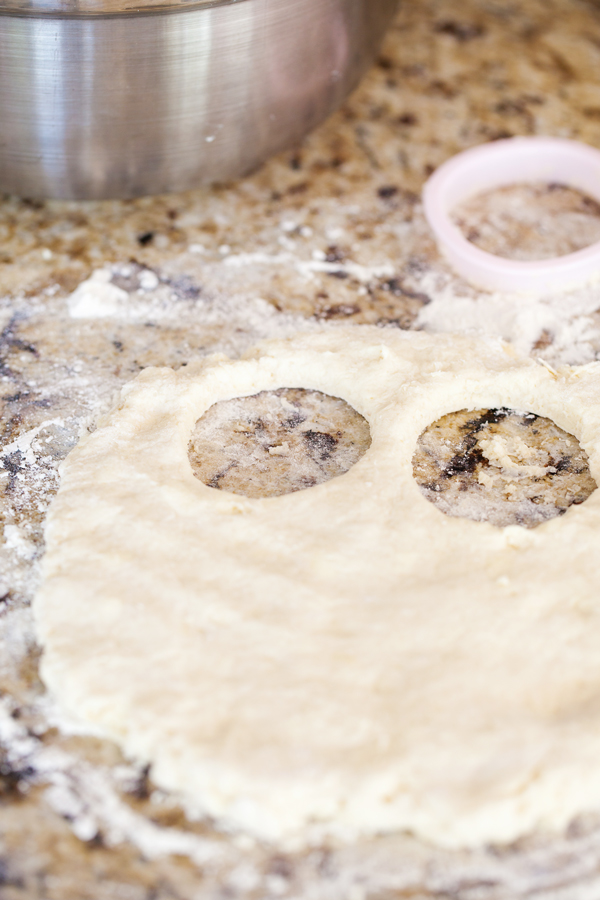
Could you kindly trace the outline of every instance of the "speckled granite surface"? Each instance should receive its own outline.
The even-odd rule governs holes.
[[[154,788],[150,773],[123,759],[114,745],[78,734],[75,725],[63,721],[37,678],[38,650],[29,610],[41,557],[44,513],[58,484],[57,465],[127,379],[147,365],[177,365],[214,349],[236,355],[262,337],[289,334],[300,328],[335,327],[337,321],[438,330],[466,329],[501,335],[549,362],[586,362],[600,354],[600,288],[586,288],[567,297],[522,298],[480,294],[457,280],[437,255],[420,208],[419,193],[425,177],[448,156],[472,144],[512,134],[550,134],[579,138],[600,147],[600,4],[578,0],[406,0],[373,70],[343,109],[298,148],[275,159],[246,181],[181,195],[102,204],[40,203],[4,198],[0,206],[0,376],[4,542],[0,562],[0,899],[5,900],[199,900],[203,898],[290,898],[506,900],[532,896],[556,900],[595,900],[600,894],[600,817],[585,817],[560,836],[536,835],[514,846],[459,853],[440,852],[400,834],[352,847],[322,847],[296,858],[239,837],[225,837],[208,822],[188,822],[176,801]],[[101,269],[91,285],[77,286]]]

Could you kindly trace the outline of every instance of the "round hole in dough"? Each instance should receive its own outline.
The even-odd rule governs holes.
[[[420,435],[413,460],[413,473],[423,495],[445,514],[489,522],[498,527],[513,525],[533,528],[552,518],[564,514],[570,506],[582,504],[598,486],[590,474],[588,457],[576,438],[559,427],[549,419],[530,413],[501,408],[497,409],[464,410],[446,415],[434,422]]]
[[[370,445],[370,431],[366,420],[344,401],[318,391],[285,388],[274,391],[264,391],[250,397],[236,398],[214,404],[196,423],[189,445],[189,457],[194,475],[210,487],[249,497],[274,497],[309,488],[345,473],[362,457]]]
[[[501,343],[454,336],[355,327],[330,329],[264,345],[240,361],[214,356],[180,370],[146,369],[124,389],[120,403],[68,457],[48,519],[43,582],[33,608],[43,648],[42,677],[61,705],[85,725],[114,739],[133,757],[151,764],[154,781],[229,828],[241,829],[275,842],[311,842],[329,833],[349,838],[407,829],[435,843],[451,846],[510,841],[534,828],[559,829],[580,812],[600,809],[600,552],[600,494],[532,530],[445,516],[423,497],[411,471],[414,448],[423,430],[450,410],[521,409],[547,418],[578,438],[596,482],[600,476],[600,363],[553,372]],[[277,498],[249,498],[211,489],[195,478],[188,460],[188,441],[198,419],[216,402],[283,388],[293,384],[342,398],[370,423],[371,447],[343,477]]]

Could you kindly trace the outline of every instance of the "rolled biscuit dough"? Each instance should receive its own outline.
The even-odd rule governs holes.
[[[432,421],[453,410],[510,407],[546,416],[580,439],[596,481],[600,478],[600,363],[555,373],[501,344],[353,326],[266,344],[241,362],[215,356],[180,369],[146,369],[124,389],[119,406],[69,455],[48,521],[44,581],[34,606],[44,649],[42,677],[67,710],[151,766],[157,784],[178,791],[226,827],[241,828],[266,839],[308,841],[324,831],[348,837],[405,828],[444,846],[509,840],[534,828],[562,828],[577,812],[600,807],[600,493],[533,531],[446,517],[421,495],[410,466],[418,436]],[[284,387],[304,387],[343,398],[369,421],[373,444],[348,473],[310,489],[275,498],[249,499],[208,488],[193,476],[186,451],[195,421],[216,401]]]

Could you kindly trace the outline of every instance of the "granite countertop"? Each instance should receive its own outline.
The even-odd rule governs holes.
[[[299,147],[276,158],[248,179],[178,195],[108,203],[43,203],[5,197],[0,204],[0,363],[2,418],[1,512],[5,536],[0,565],[0,899],[10,900],[200,900],[204,898],[288,898],[510,900],[523,897],[580,900],[600,896],[600,815],[581,818],[563,835],[536,835],[509,847],[457,852],[435,850],[405,835],[391,836],[349,847],[331,845],[293,856],[241,836],[227,837],[207,821],[188,822],[176,799],[155,788],[151,772],[126,760],[111,743],[79,733],[76,724],[62,719],[36,674],[39,655],[30,610],[43,550],[43,518],[59,482],[58,465],[81,435],[113,401],[120,387],[147,365],[178,366],[214,350],[236,356],[262,338],[351,322],[406,329],[472,330],[503,337],[550,364],[589,362],[600,355],[600,287],[587,287],[568,296],[528,298],[478,293],[452,274],[437,254],[419,202],[423,181],[446,158],[470,145],[511,135],[548,134],[577,138],[600,147],[600,3],[575,0],[416,0],[404,3],[374,67],[344,107]],[[350,466],[369,441],[349,410],[293,395],[285,403],[302,407],[309,480],[313,461],[333,457],[335,465]],[[598,230],[600,210],[565,197],[561,212],[587,234]],[[338,431],[357,427],[356,447],[331,454],[323,414]],[[468,226],[489,242],[490,210],[469,209]],[[522,215],[518,241],[535,234],[539,219]],[[226,466],[217,458],[205,478],[222,482]],[[556,197],[544,209],[556,214]]]

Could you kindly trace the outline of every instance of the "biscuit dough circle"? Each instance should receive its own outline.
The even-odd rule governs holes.
[[[353,326],[265,344],[241,362],[215,356],[178,370],[146,369],[123,390],[121,403],[68,457],[48,521],[44,581],[34,607],[45,650],[41,674],[69,713],[120,743],[129,755],[150,763],[157,784],[177,791],[228,827],[244,829],[266,839],[306,841],[324,830],[349,837],[405,828],[444,846],[510,840],[534,828],[560,828],[581,811],[600,807],[600,490],[585,503],[531,531],[446,517],[422,496],[412,474],[411,460],[418,436],[428,424],[452,410],[509,407],[545,415],[579,438],[597,483],[600,478],[600,364],[563,369],[557,375],[501,343]],[[194,423],[213,402],[283,387],[303,387],[342,397],[368,420],[372,446],[350,472],[311,489],[270,499],[249,499],[213,490],[193,477],[186,452]]]

